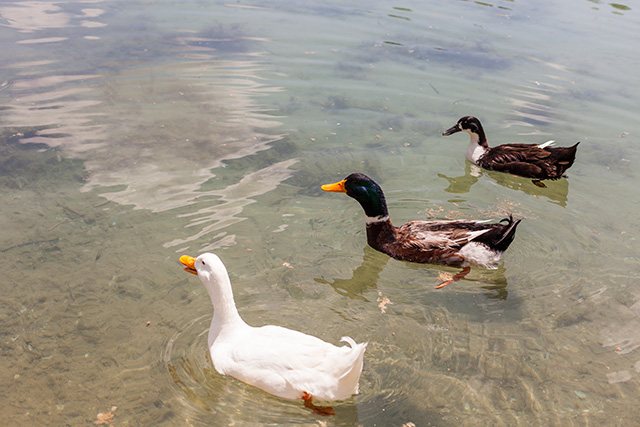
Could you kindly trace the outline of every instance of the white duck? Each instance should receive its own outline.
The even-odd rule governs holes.
[[[223,375],[228,375],[277,396],[290,399],[304,399],[305,406],[321,414],[334,414],[332,408],[315,406],[310,400],[314,398],[325,401],[343,400],[358,392],[358,384],[363,366],[363,357],[367,343],[358,344],[350,337],[341,337],[349,346],[337,347],[320,339],[294,330],[272,325],[253,327],[245,323],[237,311],[227,270],[216,254],[206,253],[194,258],[183,254],[179,261],[187,267],[183,269],[197,275],[205,286],[213,304],[214,312],[208,337],[211,359],[217,372]]]

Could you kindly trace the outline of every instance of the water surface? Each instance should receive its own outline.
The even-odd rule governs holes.
[[[564,2],[370,2],[364,7],[358,2],[110,2],[98,1],[6,2],[0,5],[2,52],[0,155],[2,304],[2,408],[10,425],[86,425],[112,417],[113,425],[486,425],[632,425],[638,418],[640,363],[639,219],[637,214],[638,148],[637,10],[631,5],[575,0]],[[205,345],[212,307],[201,283],[178,266],[178,255],[218,252],[230,271],[240,313],[250,325],[279,324],[337,343],[343,334],[369,343],[359,395],[335,405],[337,416],[321,420],[298,403],[277,398],[214,372]],[[398,262],[367,247],[362,209],[345,195],[322,192],[319,187],[357,171],[370,175],[383,187],[395,224],[414,219],[499,219],[510,213],[524,219],[498,270],[473,269],[464,281],[434,291],[439,275],[455,269]],[[550,182],[544,190],[521,178],[475,169],[465,161],[466,134],[442,137],[441,132],[469,113],[483,120],[490,144],[555,140],[559,146],[582,142],[568,179]]]

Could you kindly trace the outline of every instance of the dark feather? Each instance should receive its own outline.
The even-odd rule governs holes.
[[[515,233],[515,228],[520,221],[514,221],[509,217],[506,225],[501,223],[488,223],[472,221],[413,221],[395,228],[389,220],[379,223],[367,224],[367,231],[368,242],[370,246],[397,259],[421,263],[441,264],[458,267],[470,264],[459,252],[463,247],[471,242],[482,243],[489,251],[504,252],[512,241]]]
[[[566,170],[573,164],[578,143],[571,147],[560,147],[556,148],[548,147],[542,149],[534,144],[507,144],[489,148],[486,154],[477,161],[478,165],[486,169],[510,173],[516,175],[534,179],[556,179],[561,178]]]
[[[327,191],[344,192],[359,202],[367,215],[367,242],[371,247],[396,259],[420,263],[438,264],[459,267],[467,267],[472,264],[493,268],[513,240],[516,228],[520,220],[514,221],[512,217],[506,218],[498,223],[489,223],[482,221],[457,220],[453,221],[412,221],[398,227],[393,226],[389,218],[385,199],[381,187],[364,174],[352,174],[338,183],[322,186]],[[465,246],[475,242],[470,251],[465,251]]]
[[[489,147],[483,128],[479,120],[472,116],[464,116],[456,124],[442,133],[446,136],[462,131],[470,132],[472,145],[475,141],[487,151],[475,162],[485,169],[509,173],[538,181],[546,179],[558,179],[562,177],[567,169],[573,165],[579,142],[570,147],[559,147],[555,148],[548,146],[541,149],[538,144],[528,144],[514,143],[501,145],[494,147]]]
[[[508,239],[502,239],[506,233],[510,232],[509,228],[513,224],[513,220],[509,218],[507,226],[499,223],[489,224],[483,222],[469,221],[413,221],[397,228],[400,233],[406,229],[405,241],[410,240],[413,246],[418,249],[421,254],[411,254],[418,260],[433,258],[429,256],[425,257],[424,254],[435,250],[440,261],[435,263],[461,267],[465,260],[457,252],[470,242],[477,242],[482,243],[489,249],[504,252],[513,239],[513,235]],[[428,237],[416,240],[413,236]],[[404,255],[401,249],[397,255]],[[516,223],[512,228],[515,232]],[[508,240],[506,246],[502,243]],[[437,244],[437,249],[433,248]]]

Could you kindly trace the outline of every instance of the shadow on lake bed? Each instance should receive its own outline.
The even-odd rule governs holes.
[[[332,278],[328,280],[323,276],[313,279],[318,283],[330,285],[338,294],[351,298],[370,302],[364,295],[370,291],[377,289],[380,276],[391,257],[379,252],[366,245],[363,249],[363,257],[361,265],[354,270],[351,278],[347,279],[339,278]],[[489,292],[485,294],[488,299],[495,299],[506,300],[508,296],[507,281],[504,275],[504,266],[496,270],[484,270],[480,268],[472,268],[472,272],[478,273],[482,270],[481,288]],[[452,288],[462,286],[470,281],[478,283],[478,280],[463,279],[450,285],[438,292],[445,292]],[[411,267],[422,267],[452,270],[456,269],[444,266],[422,265],[403,261],[399,261]],[[432,283],[426,282],[424,286],[430,286],[434,287],[441,281],[433,277]]]
[[[527,194],[537,197],[543,196],[549,199],[550,203],[556,204],[562,207],[566,207],[569,188],[569,183],[567,178],[563,178],[556,180],[544,180],[545,188],[537,187],[530,179],[519,177],[504,173],[485,170],[465,160],[465,174],[457,177],[449,177],[443,174],[438,174],[438,176],[449,181],[449,186],[444,190],[451,193],[462,194],[469,193],[471,188],[480,178],[484,173],[501,186],[515,190],[522,191]]]

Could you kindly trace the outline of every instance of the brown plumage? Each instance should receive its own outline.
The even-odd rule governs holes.
[[[460,131],[469,132],[471,139],[465,156],[468,160],[486,169],[503,172],[531,179],[539,186],[545,186],[539,182],[545,179],[558,179],[562,177],[567,169],[573,165],[579,142],[570,147],[551,148],[552,141],[542,144],[527,144],[517,143],[505,144],[489,148],[483,128],[479,120],[472,116],[464,116],[456,124],[443,133],[444,137]]]
[[[488,250],[494,252],[504,252],[512,241],[515,235],[515,229],[520,220],[515,221],[511,217],[503,219],[500,223],[487,224],[486,222],[462,220],[450,221],[412,221],[398,227],[393,226],[389,220],[367,224],[367,241],[370,246],[394,258],[412,262],[438,264],[456,267],[467,267],[472,264],[484,267],[493,268],[495,263],[491,256],[488,260],[482,259],[467,258],[460,253],[464,246],[472,242],[481,243]]]
[[[470,270],[471,265],[495,269],[503,254],[514,239],[516,227],[521,220],[514,220],[511,216],[497,223],[488,224],[484,221],[458,220],[454,221],[412,221],[398,227],[393,226],[389,218],[386,202],[382,189],[371,178],[356,172],[338,183],[321,186],[324,191],[342,192],[357,200],[366,212],[367,242],[371,247],[396,259],[420,263],[438,264],[463,268],[453,279],[442,283],[440,287],[464,277]]]

